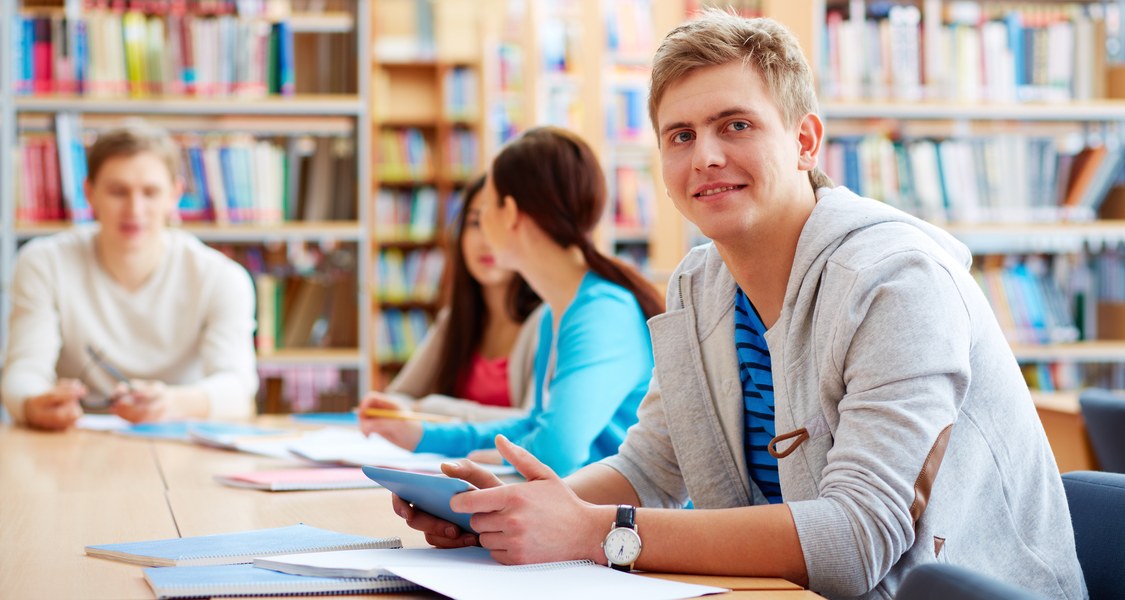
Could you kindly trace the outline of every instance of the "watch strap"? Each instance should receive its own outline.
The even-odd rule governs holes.
[[[615,527],[624,527],[632,529],[635,529],[635,518],[636,508],[629,505],[619,505],[617,508]]]

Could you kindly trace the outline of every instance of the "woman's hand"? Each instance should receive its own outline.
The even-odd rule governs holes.
[[[410,411],[402,409],[398,402],[385,395],[378,392],[369,392],[362,400],[358,409],[359,425],[362,432],[366,435],[376,433],[396,445],[410,451],[415,450],[422,437],[423,427],[419,421],[409,419]],[[370,416],[366,413],[370,409],[400,416]]]

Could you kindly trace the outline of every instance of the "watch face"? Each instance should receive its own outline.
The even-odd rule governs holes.
[[[635,562],[641,550],[641,541],[637,533],[634,529],[618,527],[614,529],[609,533],[604,542],[605,555],[610,563],[618,565],[630,565]]]

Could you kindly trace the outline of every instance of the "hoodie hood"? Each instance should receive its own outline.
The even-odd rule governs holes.
[[[935,254],[947,256],[951,263],[959,265],[967,271],[972,261],[972,254],[965,245],[942,229],[881,202],[860,196],[843,186],[833,188],[821,188],[817,190],[817,203],[800,235],[787,289],[782,318],[785,312],[794,311],[800,314],[802,308],[794,305],[800,297],[813,302],[817,294],[802,294],[810,286],[816,287],[828,260],[843,243],[871,227],[887,225],[901,229],[900,238],[906,246],[922,246]]]

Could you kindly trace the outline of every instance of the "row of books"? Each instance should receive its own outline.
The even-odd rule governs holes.
[[[437,232],[439,211],[439,199],[437,189],[431,186],[422,186],[405,189],[383,187],[379,189],[374,201],[375,213],[375,237],[382,242],[408,241],[415,242],[428,242],[434,240]]]
[[[460,66],[447,71],[444,76],[444,112],[447,117],[456,120],[474,120],[479,112],[480,86],[476,69]]]
[[[380,315],[376,331],[376,354],[381,364],[404,362],[409,359],[425,336],[431,323],[431,318],[429,312],[419,309],[402,310],[396,309],[385,309]]]
[[[894,140],[885,136],[873,135],[860,137],[842,137],[828,143],[824,155],[824,169],[829,176],[865,196],[882,200],[930,221],[971,223],[984,222],[1080,221],[1093,219],[1108,190],[1118,179],[1125,151],[1118,145],[1079,146],[1052,138],[1017,135],[963,138]]]
[[[871,3],[868,15],[846,15],[833,9],[827,13],[821,69],[822,99],[883,99],[916,100],[924,98],[971,102],[1056,101],[1083,100],[1105,97],[1106,61],[1106,15],[1100,3],[1051,3],[1040,4],[961,2],[943,3],[939,0],[924,0],[921,7],[909,4]]]
[[[457,127],[450,131],[444,147],[444,162],[447,166],[449,177],[459,180],[468,179],[478,174],[480,162],[480,143],[478,135],[474,130]]]
[[[256,399],[259,414],[301,413],[316,411],[321,412],[343,412],[352,409],[358,396],[358,389],[354,371],[346,372],[337,367],[318,365],[284,366],[260,365],[258,369],[260,384]]]
[[[1088,363],[1057,362],[1053,363],[1038,363],[1021,365],[1021,370],[1030,389],[1043,392],[1076,391],[1087,388],[1125,389],[1125,364],[1115,363]]]
[[[1012,343],[1038,344],[1075,342],[1081,336],[1070,303],[1056,282],[1045,261],[1038,257],[1029,257],[1022,261],[1002,266],[974,267],[973,274],[988,300],[1007,339]]]
[[[267,95],[292,95],[295,90],[293,30],[289,22],[242,18],[232,15],[205,16],[190,12],[159,14],[96,8],[73,20],[60,16],[16,16],[14,32],[14,81],[16,94],[83,94],[98,97],[144,97],[163,95],[263,97]]]
[[[647,83],[640,78],[634,77],[629,81],[624,81],[613,86],[605,113],[607,138],[612,142],[621,143],[636,143],[640,142],[651,143],[652,133],[647,110],[648,93]]]
[[[247,269],[253,279],[256,291],[256,322],[255,343],[259,353],[265,355],[282,348],[302,348],[319,347],[354,348],[358,346],[358,291],[356,285],[356,251],[354,244],[340,245],[327,241],[317,243],[291,241],[284,243],[252,244],[211,244],[218,250]]]
[[[444,252],[439,248],[433,248],[404,251],[397,248],[389,248],[381,251],[377,259],[375,278],[378,299],[382,302],[413,302],[430,303],[435,302],[439,294],[445,267]]]
[[[1097,297],[1099,301],[1114,303],[1125,303],[1125,244],[1119,244],[1115,247],[1105,250],[1096,257],[1096,265]]]
[[[357,212],[356,199],[357,180],[353,140],[343,137],[256,138],[247,134],[179,135],[182,176],[185,186],[179,205],[180,220],[194,222],[271,224],[286,221],[354,220]],[[15,153],[16,217],[18,222],[87,221],[93,217],[82,187],[87,175],[84,139],[72,115],[61,113],[56,117],[56,134],[29,134],[21,137]]]
[[[611,194],[613,199],[614,221],[616,225],[627,227],[649,227],[653,222],[653,214],[656,197],[654,180],[651,170],[645,166],[619,165],[612,171]]]
[[[430,143],[421,129],[414,127],[384,129],[379,133],[376,146],[378,170],[381,179],[389,181],[400,181],[405,182],[432,178],[435,174],[435,163]]]
[[[639,62],[646,63],[651,60],[651,54],[656,45],[657,37],[654,30],[653,7],[653,0],[618,0],[603,4],[605,14],[606,48],[620,62]]]

